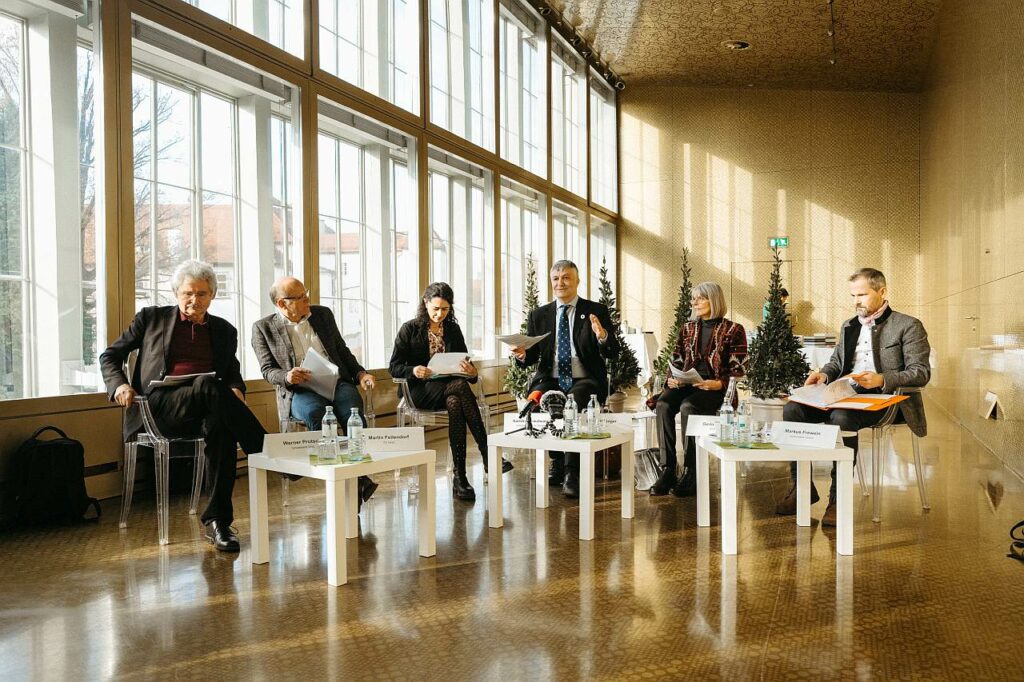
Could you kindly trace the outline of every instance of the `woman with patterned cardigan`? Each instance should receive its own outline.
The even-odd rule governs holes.
[[[674,378],[671,371],[666,379],[665,388],[656,401],[661,463],[665,468],[658,480],[650,489],[651,496],[664,496],[670,492],[678,497],[694,496],[696,489],[696,446],[693,438],[687,438],[683,477],[677,476],[675,416],[681,413],[684,432],[687,418],[691,415],[714,415],[721,404],[730,378],[742,376],[747,352],[746,334],[743,326],[725,318],[726,308],[725,296],[720,286],[712,282],[704,282],[693,288],[691,301],[692,307],[691,319],[680,331],[670,363],[672,367],[682,372],[694,369],[702,379],[694,384],[685,384]]]

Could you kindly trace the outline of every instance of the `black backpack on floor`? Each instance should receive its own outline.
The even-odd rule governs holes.
[[[19,446],[11,461],[13,490],[13,523],[18,526],[31,526],[48,524],[81,522],[88,508],[94,507],[97,519],[101,513],[98,500],[87,495],[84,472],[84,448],[80,442],[70,438],[61,430],[52,426],[46,426],[37,430]],[[38,437],[46,431],[54,431],[60,437],[43,441]]]

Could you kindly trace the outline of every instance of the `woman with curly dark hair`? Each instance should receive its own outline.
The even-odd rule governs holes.
[[[438,282],[428,285],[423,294],[415,318],[403,324],[396,337],[389,368],[392,377],[407,379],[414,405],[419,409],[432,410],[447,410],[449,421],[449,437],[454,467],[453,496],[461,500],[475,501],[475,493],[466,476],[466,428],[471,431],[482,455],[485,472],[487,468],[487,428],[483,421],[472,389],[469,384],[478,381],[478,370],[469,359],[462,362],[461,370],[467,377],[433,377],[428,365],[432,355],[443,352],[468,352],[466,342],[454,314],[454,292],[447,283]],[[512,470],[512,463],[502,460],[502,473]]]

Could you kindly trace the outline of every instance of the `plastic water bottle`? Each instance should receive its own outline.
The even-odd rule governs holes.
[[[330,463],[337,462],[339,452],[337,439],[338,421],[332,406],[328,405],[321,423],[321,431],[322,435],[321,442],[320,455],[321,463]]]
[[[732,444],[735,440],[735,411],[732,405],[733,398],[736,390],[736,378],[732,377],[729,382],[722,405],[719,411],[720,425],[720,442]]]
[[[600,422],[600,406],[596,394],[591,394],[590,400],[587,407],[588,436],[594,436],[600,432],[601,425]]]
[[[363,450],[362,433],[363,425],[358,408],[352,408],[350,417],[347,422],[347,429],[349,453],[349,461],[360,461],[363,456]]]
[[[572,395],[569,395],[563,409],[563,417],[564,421],[563,438],[568,439],[574,438],[578,433],[578,416],[576,403]]]
[[[741,448],[751,448],[750,417],[750,407],[748,401],[742,401],[736,414],[735,437],[736,445]]]

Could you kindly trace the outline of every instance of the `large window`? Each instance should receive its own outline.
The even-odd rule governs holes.
[[[209,312],[229,320],[239,331],[239,353],[245,378],[259,378],[260,372],[249,342],[253,321],[273,311],[266,294],[276,275],[301,273],[302,266],[297,199],[302,191],[296,171],[300,153],[294,127],[298,90],[205,49],[199,54],[191,42],[150,25],[137,23],[132,92],[134,159],[136,306],[173,304],[170,278],[178,264],[192,257],[211,263],[218,276],[218,291]],[[165,57],[168,51],[177,51],[180,58],[174,61]],[[216,64],[216,71],[202,64]]]
[[[600,289],[599,278],[602,265],[607,268],[607,275],[617,299],[620,298],[617,276],[616,248],[617,244],[616,226],[612,223],[596,217],[592,216],[590,226],[591,293],[596,298]]]
[[[409,161],[416,158],[413,140],[401,133],[364,118],[321,99],[319,106],[318,162],[319,166],[320,293],[322,303],[332,308],[348,347],[365,367],[386,367],[398,328],[405,320],[413,318],[418,297],[418,262],[415,175]]]
[[[553,245],[552,262],[563,259],[572,261],[578,266],[580,282],[579,292],[581,296],[588,297],[587,235],[586,214],[580,210],[558,201],[554,201],[552,205],[552,241]]]
[[[518,331],[525,317],[524,302],[528,281],[528,272],[532,264],[540,302],[546,302],[548,286],[546,198],[543,194],[502,177],[501,192],[501,251],[502,333],[512,333]]]
[[[552,180],[562,187],[582,196],[586,193],[587,150],[586,143],[586,67],[581,57],[556,35],[552,42],[551,78],[552,136]]]
[[[298,56],[303,56],[303,27],[304,19],[303,10],[305,3],[301,0],[186,0],[190,4],[222,20],[232,24],[278,47]]]
[[[51,6],[11,1],[0,12],[0,399],[46,396],[96,390],[100,386],[96,358],[103,302],[97,291],[96,273],[103,266],[96,239],[96,147],[94,119],[98,61],[86,40],[94,35],[88,17],[77,20]]]
[[[489,150],[494,150],[494,45],[493,30],[494,22],[493,3],[489,0],[429,0],[430,24],[430,118],[433,123]]]
[[[618,176],[616,126],[616,98],[614,89],[595,72],[591,70],[590,108],[591,154],[591,197],[593,201],[613,211],[617,210],[617,188]]]
[[[494,259],[492,191],[491,172],[432,147],[429,151],[430,159],[428,183],[431,244],[430,281],[446,281],[452,286],[455,296],[455,311],[470,351],[476,357],[490,358],[496,356],[494,333],[494,307],[493,270],[490,266]]]
[[[320,37],[320,66],[325,70],[367,91],[414,113],[419,112],[419,41],[418,2],[414,0],[321,0],[319,7]]]
[[[546,43],[543,21],[530,8],[516,0],[500,0],[500,53],[501,141],[500,148],[502,157],[540,176],[546,176]]]

